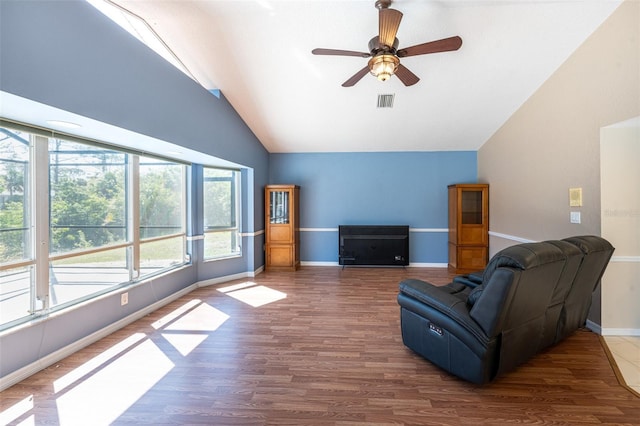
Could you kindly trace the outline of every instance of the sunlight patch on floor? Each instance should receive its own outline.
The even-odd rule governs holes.
[[[162,333],[162,336],[183,356],[187,356],[199,345],[208,337],[208,334],[193,334],[181,333],[177,334],[169,333]]]
[[[12,406],[1,412],[0,413],[0,424],[7,425],[13,422],[17,419],[21,417],[30,411],[34,408],[33,399],[33,395],[29,395]],[[21,425],[26,425],[35,424],[34,420],[34,416],[33,414],[19,424]]]
[[[212,306],[205,303],[202,303],[184,314],[179,318],[164,328],[164,330],[181,331],[216,331],[230,316]]]
[[[175,320],[201,303],[203,303],[198,299],[194,299],[189,301],[180,307],[172,311],[168,314],[151,324],[153,328],[157,329],[161,328]]]
[[[60,424],[95,424],[97,418],[103,424],[109,424],[114,421],[158,383],[174,366],[170,359],[150,340],[146,340],[99,370],[60,396],[56,400]]]
[[[167,374],[174,368],[174,364],[162,350],[143,333],[134,333],[53,382],[58,412],[60,424],[94,424],[96,418],[107,424],[116,420],[158,383]],[[190,353],[209,337],[209,332],[216,331],[230,316],[197,298],[183,304],[152,324],[155,329],[163,329],[162,335],[183,357]],[[13,407],[2,415],[11,417],[11,421],[27,415],[33,408],[32,400],[28,399]],[[27,425],[31,417],[25,419]]]
[[[81,380],[85,377],[100,369],[111,360],[121,355],[131,347],[146,338],[145,334],[141,333],[135,333],[103,352],[53,382],[54,392],[59,393],[72,384]]]
[[[287,294],[262,285],[256,286],[254,286],[232,291],[226,292],[226,294],[253,307],[259,307],[286,298]]]

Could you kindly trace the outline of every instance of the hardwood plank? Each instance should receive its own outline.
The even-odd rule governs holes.
[[[640,399],[619,383],[598,335],[581,330],[488,386],[471,385],[447,374],[402,345],[398,304],[396,298],[400,279],[418,278],[445,285],[452,278],[445,269],[304,267],[295,272],[265,272],[254,278],[201,288],[0,393],[0,423],[69,424],[88,424],[345,425],[500,425],[508,423],[570,425],[640,425]]]

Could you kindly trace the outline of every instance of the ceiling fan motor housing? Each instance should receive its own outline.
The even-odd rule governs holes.
[[[390,54],[395,55],[399,45],[399,41],[396,37],[394,40],[393,46],[388,47],[381,44],[379,40],[379,36],[375,36],[369,41],[368,45],[371,56],[375,56],[380,53],[386,53]]]

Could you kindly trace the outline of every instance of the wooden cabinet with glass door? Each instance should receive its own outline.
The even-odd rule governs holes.
[[[299,223],[299,187],[295,185],[267,185],[265,189],[265,269],[271,271],[296,271],[300,266]]]
[[[449,269],[456,273],[464,273],[483,270],[488,261],[489,192],[489,184],[457,184],[448,186],[449,220]]]

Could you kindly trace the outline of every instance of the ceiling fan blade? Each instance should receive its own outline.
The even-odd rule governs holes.
[[[379,43],[384,46],[393,47],[396,36],[403,15],[400,11],[393,9],[383,8],[379,10]]]
[[[342,87],[351,87],[353,86],[365,76],[370,71],[368,66],[365,66],[364,68],[359,71],[346,81],[342,84]]]
[[[397,51],[397,57],[405,57],[426,54],[442,52],[458,50],[462,44],[462,39],[458,36],[425,43],[401,49]]]
[[[312,54],[317,55],[325,55],[348,56],[352,56],[361,57],[365,58],[371,56],[370,53],[361,52],[344,50],[330,49],[321,48],[317,48],[312,50]]]
[[[401,64],[399,64],[395,74],[405,86],[410,86],[416,84],[420,79],[411,71]]]

